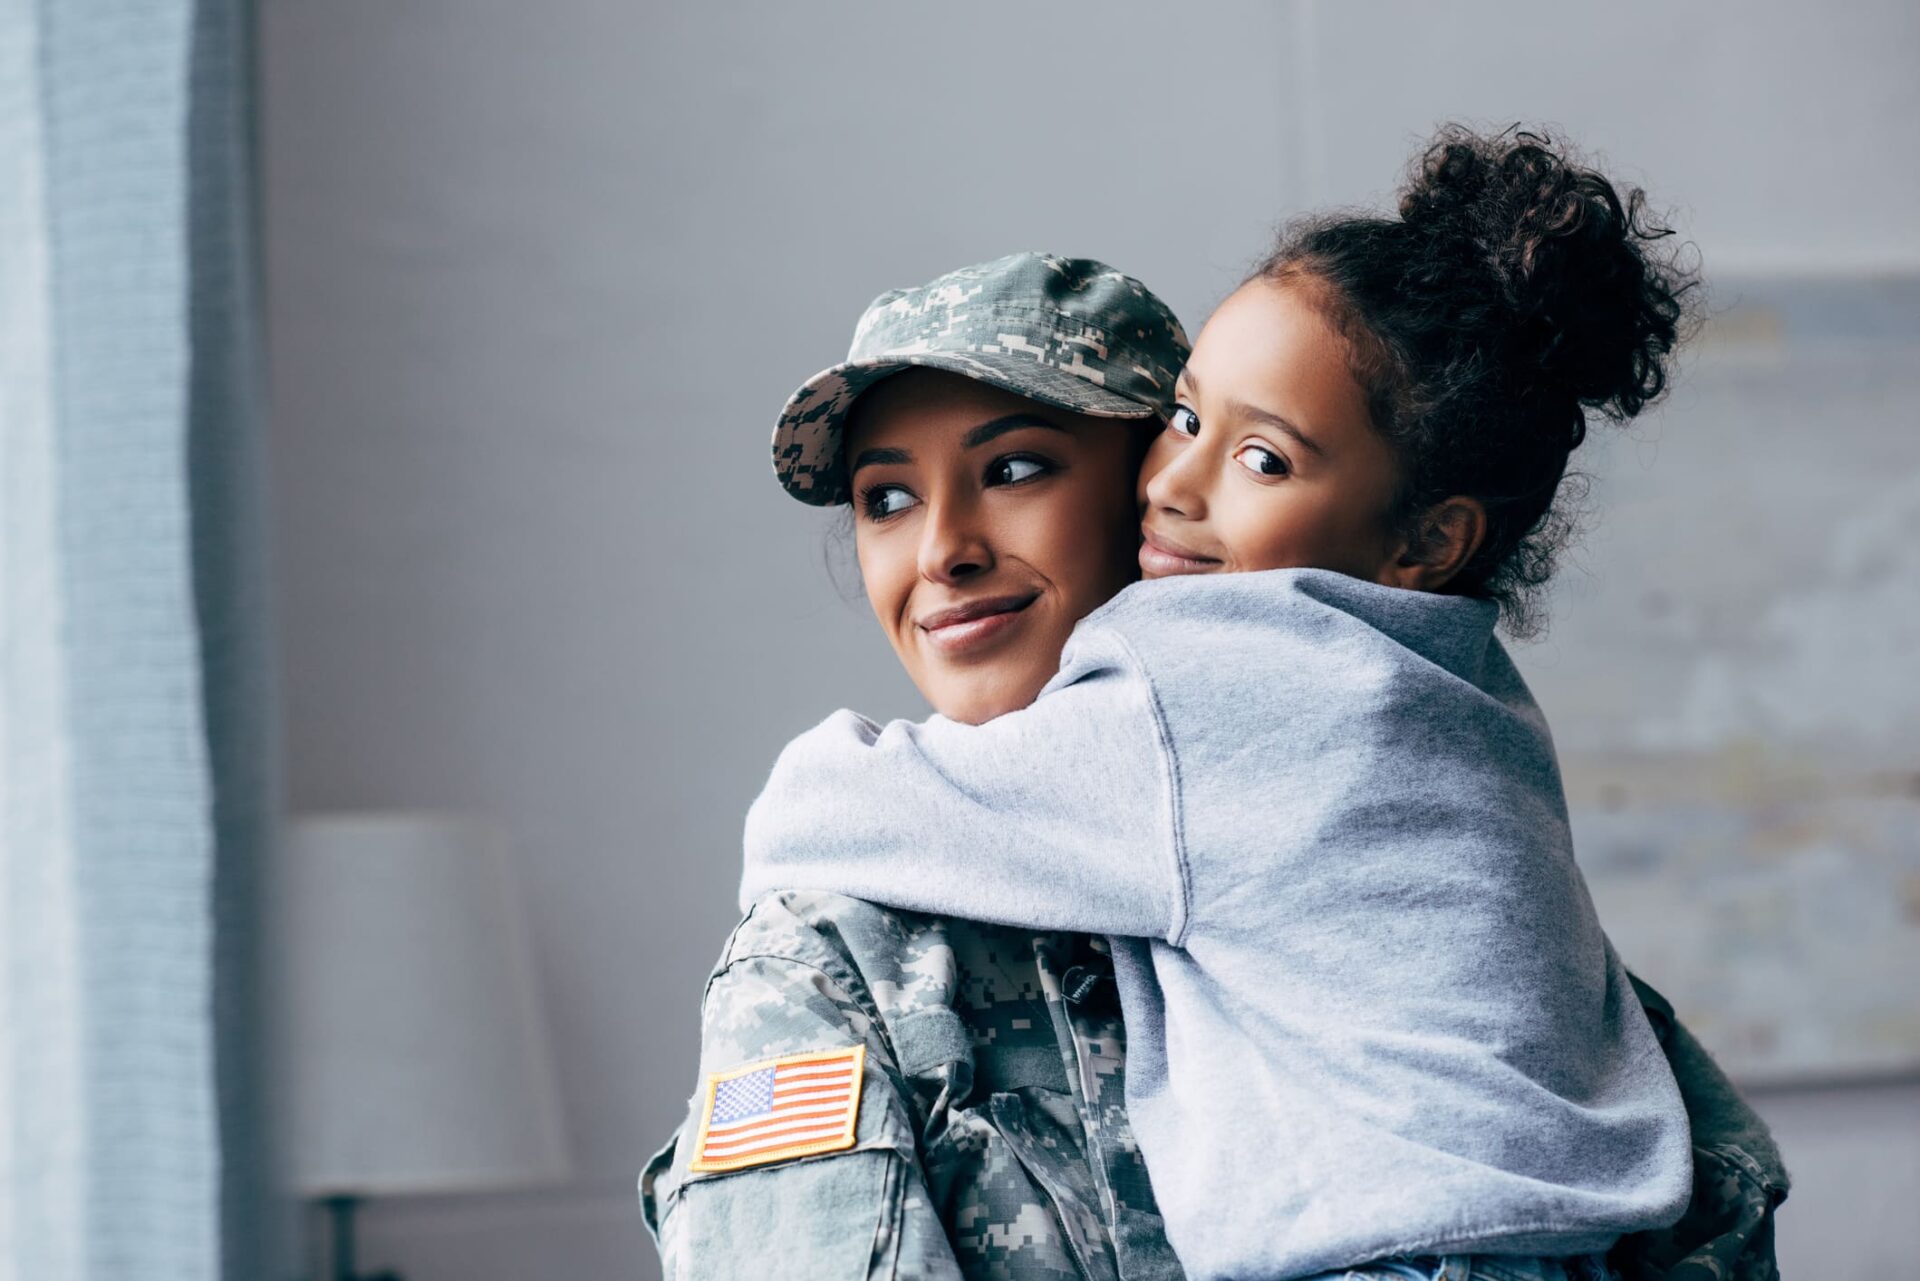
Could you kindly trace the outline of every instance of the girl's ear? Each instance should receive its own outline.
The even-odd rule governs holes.
[[[1486,537],[1488,518],[1482,503],[1470,497],[1454,496],[1433,505],[1420,516],[1414,533],[1381,577],[1385,584],[1411,590],[1438,591],[1470,561]]]

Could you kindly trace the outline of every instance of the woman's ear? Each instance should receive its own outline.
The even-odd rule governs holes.
[[[1468,563],[1484,541],[1488,525],[1485,507],[1476,499],[1456,495],[1433,505],[1420,515],[1413,534],[1381,577],[1385,584],[1411,590],[1438,591]]]

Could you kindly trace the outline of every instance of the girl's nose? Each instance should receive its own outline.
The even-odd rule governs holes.
[[[1148,511],[1160,511],[1189,519],[1203,519],[1206,511],[1205,480],[1210,473],[1209,452],[1196,441],[1178,445],[1157,441],[1146,462],[1144,472],[1149,473],[1143,485],[1144,498]]]
[[[934,501],[930,503],[923,526],[919,550],[919,572],[926,580],[951,585],[982,574],[993,567],[994,559],[990,543],[973,504]]]

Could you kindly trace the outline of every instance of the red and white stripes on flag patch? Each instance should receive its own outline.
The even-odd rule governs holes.
[[[853,1146],[864,1067],[865,1045],[781,1057],[709,1074],[699,1133],[689,1168],[696,1172],[734,1170],[796,1157],[846,1149]]]

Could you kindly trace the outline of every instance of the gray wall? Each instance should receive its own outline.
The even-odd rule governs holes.
[[[740,814],[783,741],[840,703],[887,715],[919,707],[860,602],[842,600],[826,575],[827,520],[783,498],[767,473],[771,416],[797,381],[838,357],[863,302],[880,289],[1025,246],[1103,257],[1146,279],[1196,328],[1289,211],[1388,192],[1413,142],[1442,117],[1553,120],[1676,204],[1716,272],[1861,272],[1920,266],[1920,171],[1907,130],[1920,114],[1920,19],[1904,0],[1855,4],[1847,17],[1783,3],[1597,6],[1245,3],[1032,6],[510,4],[491,0],[333,0],[263,6],[264,158],[274,462],[291,805],[298,810],[387,805],[480,809],[515,831],[580,1176],[573,1187],[535,1194],[383,1204],[368,1220],[368,1261],[405,1266],[412,1281],[562,1276],[582,1281],[656,1275],[632,1202],[634,1171],[676,1119],[693,1080],[698,988],[730,923]],[[1866,1276],[1891,1264],[1894,1217],[1920,1201],[1920,1089],[1892,1086],[1765,1094],[1801,1183],[1782,1232],[1789,1275]]]

